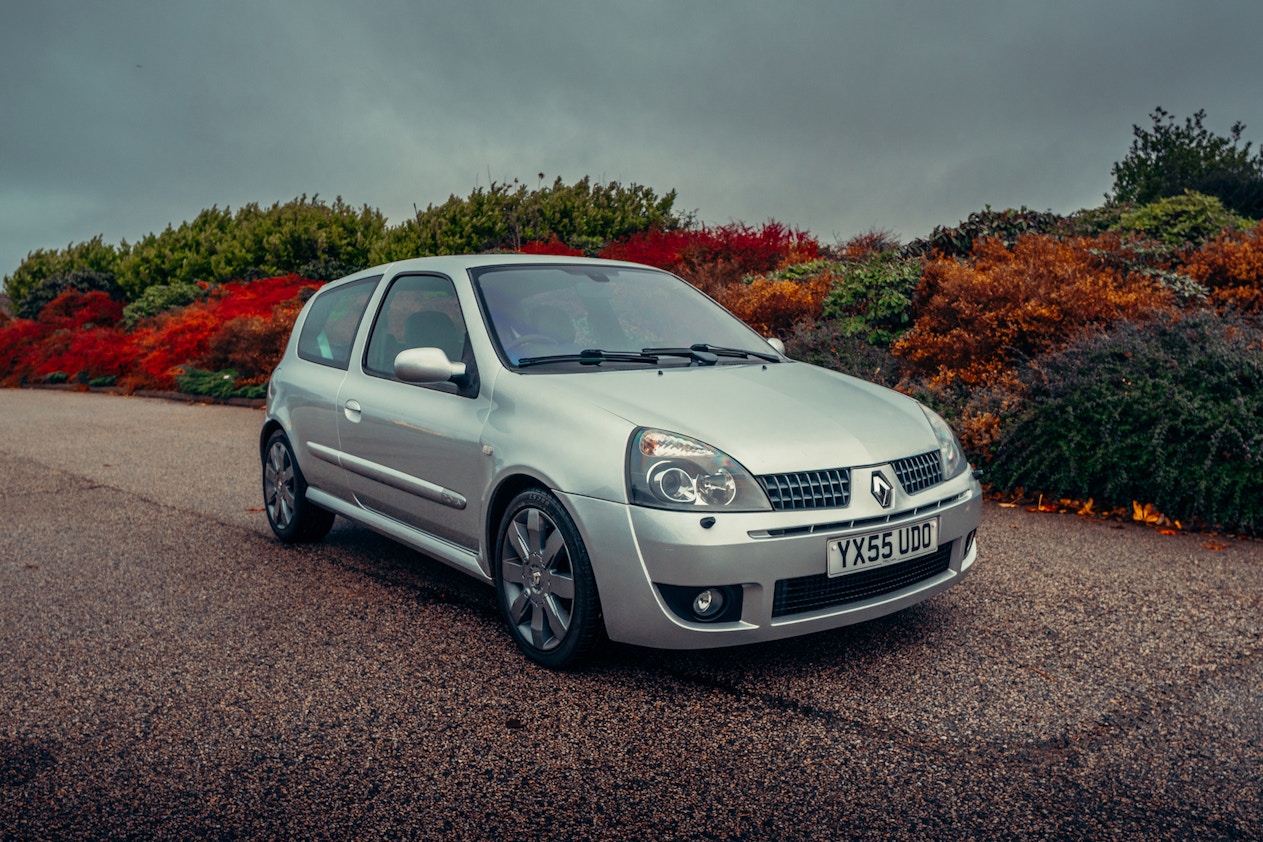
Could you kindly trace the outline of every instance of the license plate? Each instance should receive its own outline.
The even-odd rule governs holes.
[[[832,540],[827,544],[827,571],[829,576],[837,576],[887,565],[933,553],[938,549],[938,519],[934,518],[889,529]]]

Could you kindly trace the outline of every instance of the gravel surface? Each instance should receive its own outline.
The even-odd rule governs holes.
[[[1168,537],[1143,528],[986,506],[976,572],[959,587],[893,617],[809,638],[730,650],[678,654],[611,645],[593,667],[576,674],[553,674],[524,661],[498,623],[491,589],[341,519],[325,542],[296,549],[275,542],[258,507],[258,410],[62,392],[4,390],[0,400],[0,839],[175,838],[813,839],[859,837],[1170,839],[1263,838],[1263,544],[1197,535]]]

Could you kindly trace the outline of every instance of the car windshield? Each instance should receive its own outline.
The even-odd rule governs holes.
[[[662,271],[612,266],[533,265],[483,268],[472,272],[492,334],[510,365],[546,369],[555,366],[573,366],[588,369],[666,364],[679,365],[774,361],[780,359],[760,336],[692,286]]]

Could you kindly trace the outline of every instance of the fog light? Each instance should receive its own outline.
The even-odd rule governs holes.
[[[692,605],[693,613],[700,619],[708,619],[718,614],[723,610],[724,604],[723,592],[715,589],[709,588],[702,591],[695,596]]]

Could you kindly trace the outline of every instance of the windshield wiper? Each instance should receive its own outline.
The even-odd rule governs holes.
[[[753,357],[770,362],[781,362],[781,357],[775,353],[709,345],[705,343],[697,343],[691,346],[693,350],[709,352],[721,356],[744,357]]]
[[[599,349],[586,349],[577,354],[563,354],[521,358],[517,363],[517,367],[526,367],[546,364],[574,362],[584,365],[598,365],[604,362],[626,362],[652,364],[658,363],[658,356],[645,352],[606,351]]]
[[[770,362],[780,362],[780,357],[773,353],[748,350],[710,345],[706,343],[696,343],[686,348],[650,348],[642,349],[644,353],[651,353],[667,355],[689,356],[700,364],[715,364],[718,356],[745,358],[753,357]]]

